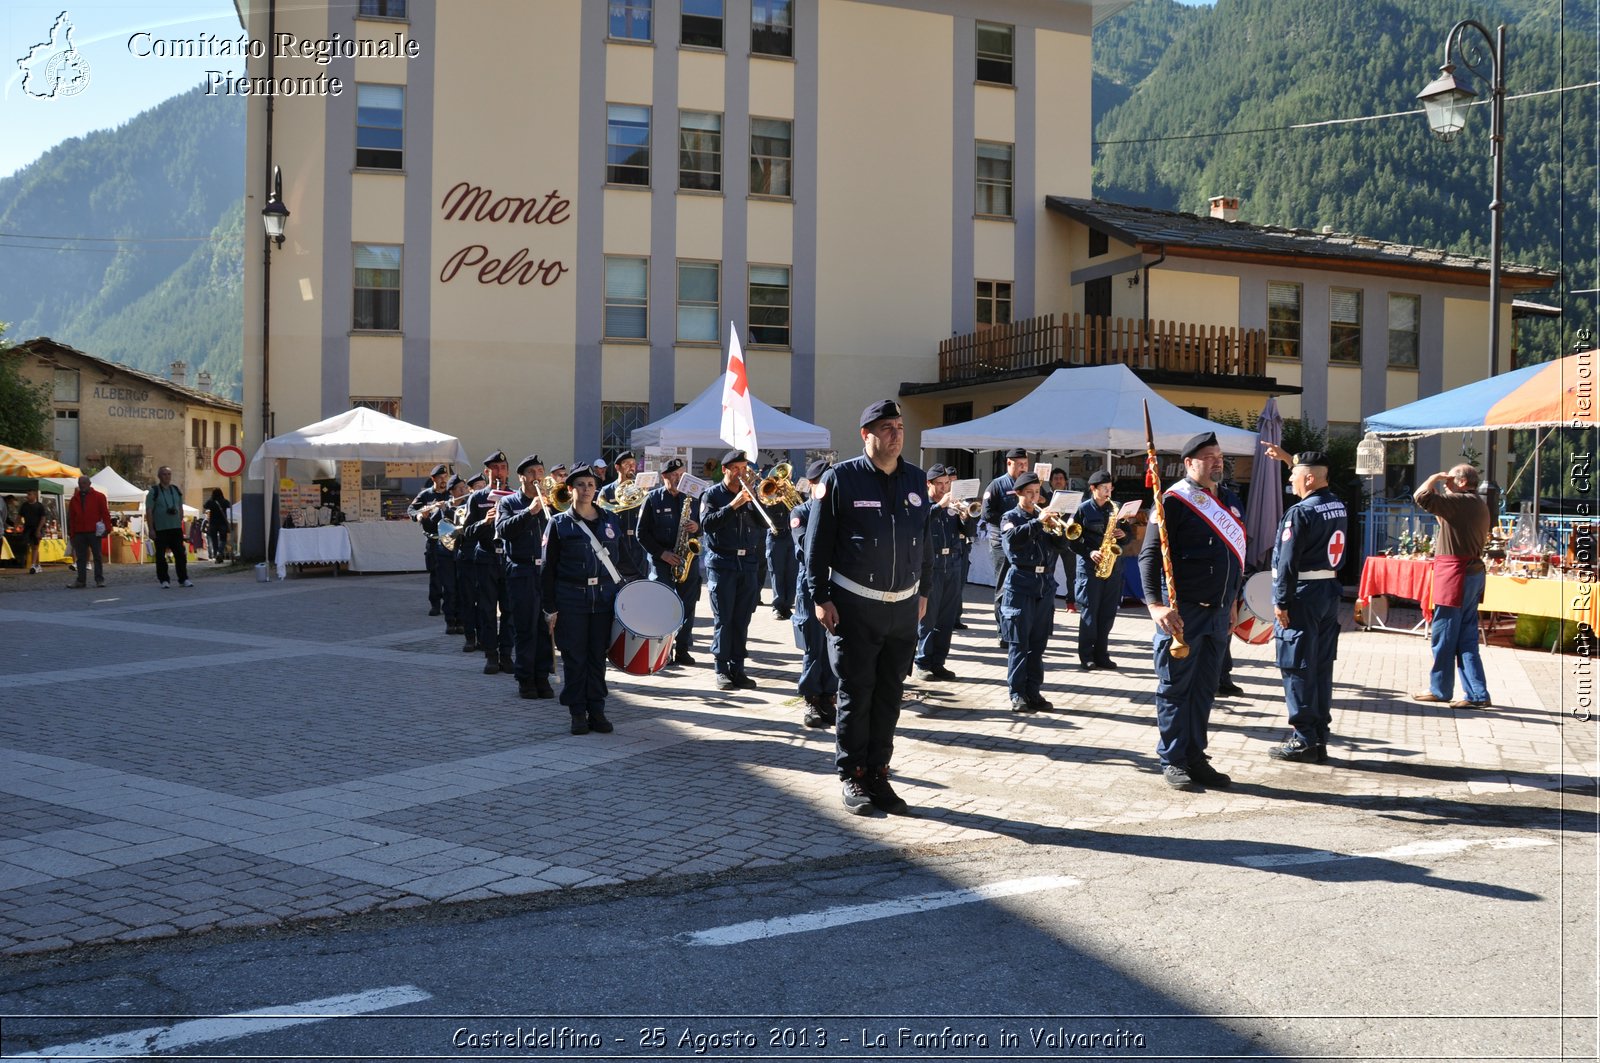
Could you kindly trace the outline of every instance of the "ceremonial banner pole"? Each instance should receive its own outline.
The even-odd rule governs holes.
[[[1147,443],[1147,460],[1146,485],[1152,488],[1155,505],[1152,517],[1158,524],[1163,573],[1166,584],[1168,605],[1174,609],[1178,608],[1168,535],[1165,520],[1159,466],[1147,400],[1143,404]],[[1184,659],[1189,654],[1189,647],[1184,641],[1180,632],[1174,632],[1169,652],[1173,658]]]

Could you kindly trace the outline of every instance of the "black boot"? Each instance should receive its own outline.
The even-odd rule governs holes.
[[[888,814],[901,815],[908,813],[908,804],[895,793],[889,781],[889,769],[887,765],[867,771],[864,784],[870,796],[871,804]]]

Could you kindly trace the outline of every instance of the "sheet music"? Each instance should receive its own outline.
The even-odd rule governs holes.
[[[707,489],[711,486],[710,482],[696,476],[691,473],[685,472],[678,485],[678,489],[692,498],[699,499]]]
[[[1062,490],[1052,495],[1047,511],[1065,514],[1071,514],[1077,509],[1083,498],[1082,492]]]
[[[957,480],[951,485],[951,494],[958,499],[964,501],[977,498],[981,492],[981,483],[978,478]]]

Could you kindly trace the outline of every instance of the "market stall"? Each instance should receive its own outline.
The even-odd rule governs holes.
[[[44,536],[40,544],[40,564],[66,560],[68,551],[62,520],[64,499],[61,485],[46,477],[0,475],[0,496],[12,496],[12,504],[8,510],[10,517],[0,541],[0,561],[25,564],[26,542],[17,510],[28,490],[37,489],[40,493],[40,500],[47,510],[43,528]]]

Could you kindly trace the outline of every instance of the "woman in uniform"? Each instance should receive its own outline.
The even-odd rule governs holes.
[[[622,582],[618,566],[621,537],[620,523],[613,514],[595,505],[598,483],[589,466],[575,466],[565,480],[574,493],[570,507],[553,518],[542,575],[545,616],[562,657],[564,682],[559,700],[570,709],[572,735],[612,732],[613,726],[603,713],[607,691],[605,672],[616,596]]]

